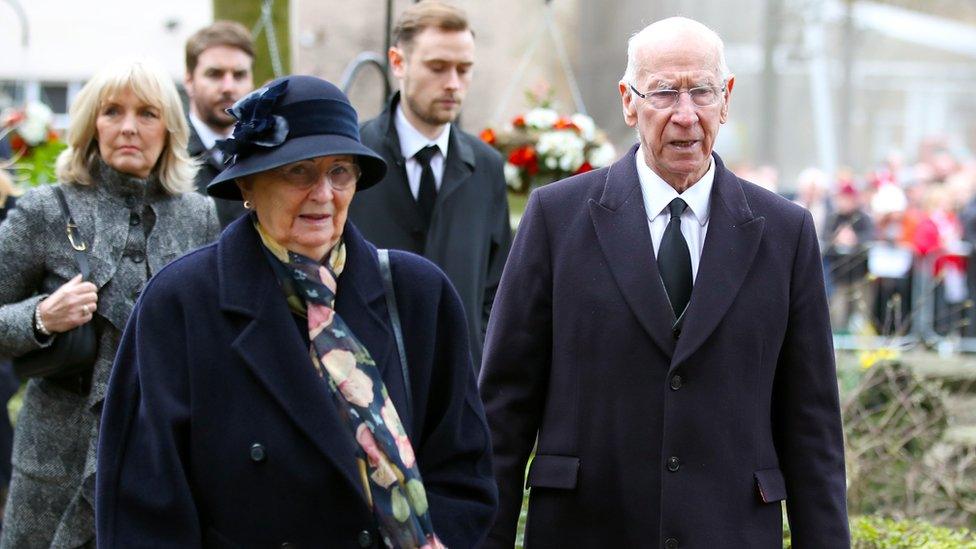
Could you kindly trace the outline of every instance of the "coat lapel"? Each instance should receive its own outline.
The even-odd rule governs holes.
[[[384,151],[379,151],[384,157],[391,160],[391,165],[383,184],[376,187],[369,192],[376,192],[381,189],[385,194],[386,208],[388,212],[393,212],[391,216],[395,223],[399,224],[408,234],[412,234],[415,229],[421,229],[424,225],[419,207],[411,192],[405,169],[405,160],[401,152],[399,139],[394,122],[394,118],[400,93],[396,93],[381,116],[383,124],[380,129],[381,134],[385,136],[383,142]]]
[[[629,306],[643,328],[669,357],[673,354],[675,346],[671,328],[672,316],[664,287],[658,272],[634,159],[636,146],[610,167],[603,193],[599,202],[591,200],[589,204],[590,214],[599,243],[616,283]]]
[[[698,272],[688,307],[684,316],[681,333],[671,365],[672,370],[688,358],[702,345],[724,316],[735,299],[756,255],[763,234],[765,218],[754,216],[748,204],[740,182],[736,176],[726,169],[718,156],[713,154],[716,165],[715,178],[711,195],[710,219]]]
[[[440,189],[437,196],[434,213],[434,220],[437,216],[437,212],[455,191],[471,176],[475,168],[475,159],[473,149],[460,138],[459,134],[461,130],[452,124],[450,130],[448,153],[445,163],[444,173]]]
[[[219,242],[219,273],[221,309],[249,317],[232,346],[260,383],[319,451],[339,469],[355,491],[363,493],[355,458],[357,446],[333,403],[326,381],[318,377],[309,357],[308,349],[296,327],[275,276],[260,248],[261,244],[248,215],[231,224]],[[372,283],[380,275],[368,269],[369,259],[363,255],[370,250],[360,236],[354,234],[355,244],[347,248],[347,266],[338,283],[337,311],[381,366],[388,360],[389,350],[387,339],[391,339],[376,309],[382,302],[382,285]]]

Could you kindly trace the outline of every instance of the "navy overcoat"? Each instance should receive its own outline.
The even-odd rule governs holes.
[[[326,382],[317,376],[296,321],[289,309],[249,216],[232,223],[218,242],[173,262],[150,281],[130,319],[118,354],[104,410],[98,461],[96,520],[99,547],[364,547],[383,546],[363,494],[354,456],[357,447],[332,402]],[[489,437],[471,366],[463,312],[457,296],[444,275],[428,261],[408,253],[391,251],[391,262],[410,369],[413,409],[409,408],[374,248],[347,222],[344,235],[347,248],[347,265],[338,281],[336,309],[378,363],[386,385],[410,435],[427,492],[435,531],[449,547],[474,547],[485,534],[495,511],[496,491],[491,470]]]
[[[842,549],[849,545],[845,497],[845,470],[837,385],[819,249],[810,214],[787,200],[740,179],[726,169],[717,155],[709,223],[699,268],[682,327],[676,329],[656,263],[636,169],[635,148],[611,166],[543,187],[531,195],[502,279],[489,327],[480,385],[493,438],[495,471],[499,486],[499,516],[486,546],[512,548],[527,459],[538,436],[537,452],[526,479],[531,493],[525,547],[773,548],[782,546],[781,501],[786,500],[795,548]]]

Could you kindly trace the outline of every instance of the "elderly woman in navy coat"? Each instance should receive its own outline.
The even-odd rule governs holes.
[[[496,491],[491,473],[489,437],[470,362],[463,312],[457,295],[441,271],[422,258],[404,252],[389,253],[395,307],[389,307],[378,251],[345,219],[354,192],[382,180],[386,163],[360,143],[356,113],[340,90],[317,77],[291,76],[272,82],[241,100],[231,111],[238,120],[232,140],[222,143],[230,166],[208,186],[211,196],[242,199],[253,212],[230,225],[216,244],[187,255],[159,273],[146,288],[125,331],[105,405],[99,453],[96,512],[99,547],[472,547],[480,544],[495,511]],[[401,335],[407,364],[399,359],[397,337]]]

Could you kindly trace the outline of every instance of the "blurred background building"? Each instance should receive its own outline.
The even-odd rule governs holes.
[[[502,124],[527,107],[523,91],[549,85],[562,112],[585,109],[621,149],[634,140],[621,119],[617,83],[624,67],[626,38],[654,19],[681,14],[703,21],[725,38],[729,65],[736,76],[730,119],[715,149],[736,167],[770,165],[765,177],[778,178],[780,190],[790,190],[799,171],[814,165],[833,175],[842,166],[862,174],[892,157],[915,158],[922,143],[934,136],[959,159],[971,158],[976,142],[976,11],[972,0],[726,0],[611,0],[600,2],[577,0],[497,0],[493,2],[458,1],[469,13],[477,34],[477,67],[462,122],[469,131]],[[219,15],[239,13],[244,4],[252,4],[251,15],[269,0],[172,0],[167,3],[131,0],[0,0],[0,107],[40,99],[58,113],[55,126],[64,127],[66,107],[85,79],[99,66],[114,57],[139,55],[157,58],[179,81],[183,72],[183,43],[190,33]],[[394,17],[412,0],[276,0],[274,11],[286,59],[280,59],[284,72],[311,73],[339,82],[358,54],[371,51],[382,59],[389,3]],[[384,95],[380,72],[365,69],[351,82],[349,91],[364,119],[377,114]],[[581,105],[572,97],[573,82],[577,83]],[[562,44],[570,71],[559,62]],[[253,15],[244,23],[254,28],[261,22]],[[258,57],[270,56],[270,48],[262,47]]]

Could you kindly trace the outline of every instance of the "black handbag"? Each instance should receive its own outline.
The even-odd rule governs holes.
[[[79,382],[80,386],[85,386],[85,378],[90,378],[97,352],[97,338],[92,320],[66,332],[52,335],[53,340],[49,346],[32,351],[13,359],[14,372],[22,379],[34,377],[45,377],[59,384]],[[67,238],[73,250],[73,254],[83,279],[87,280],[91,274],[87,254],[87,246],[72,216],[61,187],[55,187],[54,191],[58,199],[66,224]]]

